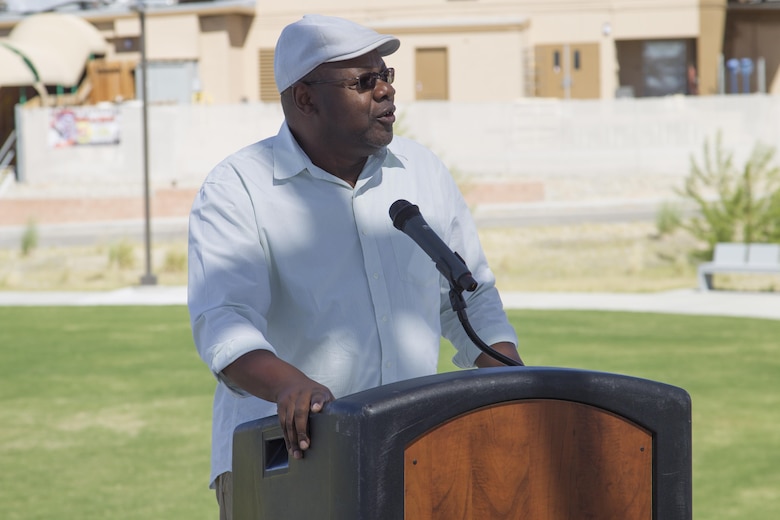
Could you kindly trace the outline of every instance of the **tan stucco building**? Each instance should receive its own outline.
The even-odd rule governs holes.
[[[667,0],[641,1],[547,0],[543,2],[524,0],[411,0],[367,7],[366,2],[354,0],[316,1],[312,0],[266,1],[250,2],[198,2],[149,9],[147,20],[148,59],[159,68],[172,61],[193,62],[198,76],[194,88],[201,89],[201,97],[216,103],[275,99],[272,65],[274,43],[283,26],[310,11],[350,18],[403,39],[400,51],[388,59],[398,71],[398,100],[439,99],[457,101],[503,101],[526,97],[610,98],[622,91],[644,96],[642,72],[645,46],[657,46],[661,54],[676,53],[667,67],[677,68],[677,83],[666,87],[674,93],[688,93],[686,70],[689,65],[698,71],[702,93],[717,92],[717,68],[725,18],[725,0]],[[97,13],[89,16],[114,46],[107,59],[137,59],[138,17],[134,12],[122,16]]]
[[[277,132],[283,119],[273,78],[273,47],[283,27],[309,11],[344,16],[400,37],[403,46],[386,61],[397,69],[398,132],[417,139],[436,152],[461,178],[496,181],[496,194],[510,181],[528,186],[529,200],[562,202],[584,198],[663,197],[679,186],[702,143],[720,133],[739,163],[749,156],[755,143],[780,144],[777,128],[780,54],[780,1],[670,0],[404,0],[389,7],[350,0],[319,1],[311,0],[230,0],[206,2],[155,0],[144,16],[147,54],[149,142],[143,132],[147,104],[136,101],[72,108],[66,105],[137,99],[141,83],[141,17],[126,0],[86,10],[79,7],[109,0],[81,1],[67,9],[105,44],[92,61],[85,57],[76,80],[63,84],[44,83],[51,106],[41,107],[40,87],[10,82],[0,54],[0,151],[18,135],[16,146],[17,179],[30,186],[87,187],[96,190],[136,189],[149,151],[149,174],[155,189],[175,190],[199,185],[209,168],[235,149]],[[0,42],[14,41],[20,27],[34,19],[3,10],[0,0]],[[755,67],[750,78],[731,77],[728,67],[735,61],[740,69],[748,58]],[[66,45],[44,32],[39,41],[61,57]],[[734,79],[742,91],[760,92],[763,85],[772,95],[712,95],[734,91]]]
[[[400,37],[403,47],[386,61],[397,69],[397,99],[402,102],[418,100],[485,101],[510,101],[526,97],[589,99],[622,96],[644,97],[677,94],[716,94],[727,88],[724,60],[747,57],[766,65],[755,73],[754,90],[759,90],[760,72],[771,93],[780,92],[777,76],[780,54],[773,44],[780,32],[780,2],[747,3],[736,0],[402,0],[387,5],[355,0],[228,0],[220,1],[150,0],[147,9],[145,30],[149,75],[149,100],[160,103],[183,102],[232,103],[277,100],[272,69],[274,43],[283,27],[308,12],[343,16]],[[90,102],[136,97],[141,37],[139,16],[130,0],[118,0],[92,9],[69,10],[96,26],[109,43],[107,53],[87,68],[86,80],[92,82]],[[21,17],[10,12],[0,13],[0,39]]]

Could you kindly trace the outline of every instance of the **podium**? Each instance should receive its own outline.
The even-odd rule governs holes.
[[[691,404],[687,391],[662,383],[622,375],[570,369],[529,367],[508,367],[452,372],[390,384],[338,399],[310,419],[312,446],[300,461],[288,457],[276,415],[240,425],[234,433],[234,519],[433,520],[517,520],[688,520],[692,519]]]

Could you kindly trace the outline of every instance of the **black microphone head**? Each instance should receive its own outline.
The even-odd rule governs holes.
[[[393,226],[402,231],[406,223],[409,219],[420,214],[419,207],[403,199],[398,199],[390,206],[389,213],[390,217],[393,222]]]

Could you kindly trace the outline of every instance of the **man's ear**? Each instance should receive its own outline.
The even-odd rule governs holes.
[[[292,91],[292,102],[296,109],[302,114],[308,115],[316,111],[316,108],[311,94],[311,90],[309,86],[300,82],[295,84],[291,87]]]

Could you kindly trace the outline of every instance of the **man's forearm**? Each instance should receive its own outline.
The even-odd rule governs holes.
[[[309,378],[295,367],[277,357],[274,353],[266,350],[255,350],[243,355],[223,369],[223,373],[231,382],[252,395],[271,402],[277,402],[279,394],[286,386],[297,380],[303,381]]]
[[[516,347],[512,342],[500,342],[490,345],[493,349],[502,354],[523,364]],[[505,366],[504,364],[485,353],[481,353],[475,361],[475,365],[480,368],[495,367]]]

